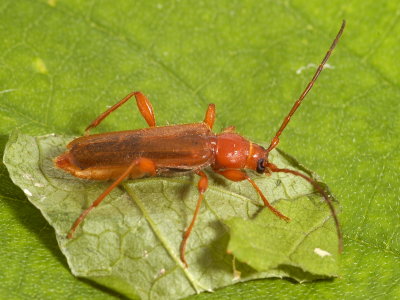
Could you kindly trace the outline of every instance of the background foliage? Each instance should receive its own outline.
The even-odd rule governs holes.
[[[149,1],[143,2],[113,1],[15,1],[5,0],[0,3],[0,139],[2,151],[9,134],[15,128],[32,135],[52,133],[79,135],[91,119],[132,90],[141,90],[152,100],[159,124],[192,122],[202,119],[207,104],[214,101],[218,111],[216,131],[229,125],[236,125],[239,132],[256,141],[264,141],[270,138],[312,74],[312,69],[302,67],[319,62],[344,19],[348,22],[345,33],[326,70],[283,136],[280,146],[320,175],[341,202],[343,212],[341,216],[345,237],[345,252],[342,258],[342,275],[339,279],[302,285],[283,280],[264,280],[237,285],[209,294],[203,294],[193,298],[255,298],[268,295],[272,297],[394,297],[400,295],[399,230],[400,209],[399,192],[400,80],[397,56],[400,50],[399,4],[394,1],[329,1]],[[72,276],[58,248],[53,231],[21,191],[12,184],[2,164],[0,174],[0,282],[0,294],[19,298],[113,298],[117,295]],[[131,104],[104,123],[101,131],[137,128],[146,125]]]

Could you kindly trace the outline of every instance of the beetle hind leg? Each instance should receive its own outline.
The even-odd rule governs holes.
[[[130,176],[133,171],[136,175],[139,172],[143,174],[156,175],[156,167],[153,161],[145,158],[138,158],[140,159],[135,159],[121,175],[87,208],[81,214],[75,221],[68,233],[67,238],[71,239],[75,231],[92,209],[96,207],[103,201],[106,196],[110,194],[112,190],[116,187],[124,180]]]

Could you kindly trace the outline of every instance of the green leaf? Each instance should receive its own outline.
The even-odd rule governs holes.
[[[301,281],[308,281],[326,276],[337,275],[337,254],[325,259],[313,250],[318,246],[335,254],[337,247],[336,233],[329,209],[319,195],[315,196],[311,185],[302,178],[289,175],[258,176],[257,183],[269,196],[271,203],[278,203],[283,213],[291,216],[293,220],[288,224],[267,211],[250,224],[237,224],[253,217],[262,207],[256,192],[248,182],[234,184],[210,173],[212,179],[186,251],[189,268],[185,269],[179,257],[179,248],[184,228],[189,224],[198,196],[195,178],[151,178],[125,182],[124,189],[115,191],[98,207],[89,214],[76,233],[74,239],[68,240],[66,236],[74,221],[81,213],[109,184],[77,179],[54,167],[53,159],[65,151],[65,146],[70,139],[57,136],[32,137],[15,133],[11,136],[4,155],[4,161],[15,184],[19,185],[33,205],[40,209],[43,215],[55,230],[60,248],[66,257],[73,274],[93,280],[133,298],[179,298],[204,291],[209,291],[238,282],[256,278],[288,276]],[[234,262],[234,257],[226,253],[227,231],[222,222],[236,216],[242,219],[226,221],[232,228],[232,239],[229,248],[238,259],[263,272],[258,273],[247,266]],[[295,169],[294,160],[274,151],[269,158],[280,167]],[[269,232],[274,235],[272,244],[266,245],[270,252],[261,252],[259,248],[265,246],[264,236],[270,236]],[[246,227],[252,236],[246,236]]]
[[[52,133],[78,136],[95,117],[132,90],[140,90],[148,95],[154,107],[159,125],[202,121],[208,103],[215,102],[217,109],[216,132],[229,125],[235,125],[240,133],[255,141],[268,141],[312,75],[313,67],[303,68],[311,64],[318,64],[340,26],[342,18],[348,20],[345,32],[326,68],[281,137],[280,147],[320,175],[343,206],[340,218],[344,233],[344,252],[341,257],[340,278],[300,285],[284,280],[260,280],[237,284],[212,293],[204,293],[192,297],[197,299],[318,298],[399,298],[400,292],[400,203],[399,150],[400,73],[397,54],[400,50],[399,5],[397,1],[317,1],[313,0],[273,1],[244,0],[240,1],[124,1],[2,0],[0,6],[0,153],[4,150],[10,132],[16,128],[24,133],[37,136]],[[31,205],[22,191],[13,184],[4,165],[0,163],[0,266],[0,294],[19,299],[102,299],[119,297],[114,293],[72,276],[55,238],[54,232],[36,208]],[[145,127],[133,103],[128,103],[101,125],[101,132]]]
[[[333,223],[326,224],[329,219],[329,211],[321,209],[316,210],[315,205],[308,196],[297,196],[296,202],[277,206],[280,211],[288,211],[292,221],[287,224],[281,224],[265,210],[254,220],[245,220],[238,218],[232,219],[227,223],[231,230],[231,239],[228,246],[229,252],[233,253],[237,259],[246,263],[258,271],[265,271],[275,268],[294,271],[288,273],[294,278],[303,281],[318,278],[317,276],[307,278],[296,276],[296,267],[309,273],[329,276],[337,275],[337,264],[338,260],[337,249],[338,245],[336,233],[332,228]]]

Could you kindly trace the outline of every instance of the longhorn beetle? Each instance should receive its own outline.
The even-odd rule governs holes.
[[[246,173],[246,169],[254,170],[260,174],[278,172],[288,173],[301,177],[310,183],[323,197],[329,207],[335,223],[339,242],[339,252],[342,252],[342,234],[335,209],[326,192],[310,177],[297,171],[279,167],[269,161],[268,155],[279,143],[279,138],[297,109],[316,81],[342,34],[345,26],[344,20],[341,28],[311,80],[291,109],[273,138],[268,149],[249,141],[245,138],[234,132],[234,127],[229,127],[217,135],[211,131],[215,120],[215,104],[209,104],[204,121],[199,123],[165,126],[157,126],[151,102],[139,91],[131,93],[100,115],[86,128],[84,136],[77,138],[67,145],[68,151],[54,159],[55,165],[77,177],[96,180],[115,180],[76,220],[66,237],[71,238],[79,225],[91,210],[100,204],[109,193],[124,180],[128,178],[138,178],[146,176],[179,175],[186,173],[194,173],[199,176],[198,187],[199,195],[191,222],[184,233],[180,248],[180,259],[188,267],[185,257],[185,248],[200,209],[203,198],[208,186],[208,177],[202,170],[207,167],[211,167],[213,171],[232,181],[242,181],[247,180],[254,188],[262,199],[265,205],[277,216],[286,221],[291,220],[272,206],[257,185]],[[131,97],[135,97],[139,111],[149,126],[149,128],[89,135],[90,130],[98,125],[111,113],[128,101]]]

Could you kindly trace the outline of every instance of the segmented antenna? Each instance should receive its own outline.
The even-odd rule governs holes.
[[[285,118],[282,124],[276,134],[267,150],[267,154],[278,145],[279,141],[279,137],[289,122],[291,118],[298,108],[302,102],[305,97],[311,89],[322,71],[324,66],[330,57],[332,52],[339,40],[344,30],[346,23],[344,19],[341,27],[337,35],[321,63],[317,69],[313,77],[303,92],[293,106],[289,113]]]

